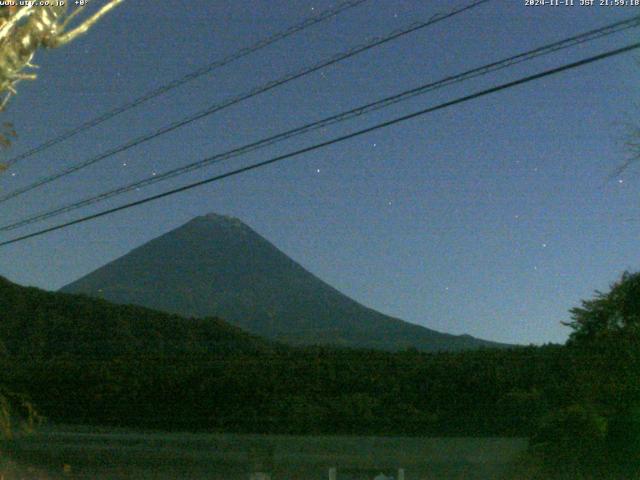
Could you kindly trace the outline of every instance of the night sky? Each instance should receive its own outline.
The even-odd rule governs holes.
[[[0,248],[0,274],[20,284],[54,290],[197,216],[212,212],[237,216],[310,271],[354,299],[381,312],[442,331],[516,343],[564,342],[569,331],[559,323],[569,319],[568,310],[598,289],[603,290],[625,270],[637,270],[640,221],[638,168],[609,179],[611,172],[629,156],[624,145],[628,125],[639,119],[640,67],[637,54],[626,54],[421,117],[315,152],[77,226]],[[496,0],[262,95],[0,205],[1,224],[107,190],[461,71],[640,13],[634,7],[526,7],[523,0]],[[118,7],[86,36],[63,49],[38,52],[39,80],[22,83],[1,120],[14,122],[20,137],[4,156],[5,161],[74,126],[184,74],[335,5],[329,0],[130,0]],[[415,21],[422,21],[468,1],[372,0],[225,67],[19,163],[0,175],[0,193],[7,192],[197,111]],[[419,97],[386,109],[68,214],[0,236],[7,239],[280,154],[487,87],[636,41],[636,29]]]

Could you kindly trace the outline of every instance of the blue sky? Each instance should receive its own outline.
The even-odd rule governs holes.
[[[610,180],[609,174],[628,157],[624,145],[627,126],[639,119],[639,55],[627,54],[447,109],[277,164],[78,226],[0,248],[0,274],[22,284],[54,290],[202,213],[216,212],[240,218],[311,272],[360,302],[385,313],[442,331],[516,343],[564,342],[569,309],[614,281],[623,270],[638,270],[639,188],[637,169]],[[497,0],[257,97],[0,205],[2,224],[106,190],[425,83],[637,14],[633,7],[526,7],[523,1]],[[327,0],[211,1],[134,1],[124,2],[85,37],[60,50],[39,52],[34,62],[40,66],[37,82],[22,83],[2,118],[15,124],[20,136],[6,159],[186,73],[336,4]],[[469,1],[370,0],[364,4],[225,67],[18,164],[0,176],[0,193],[9,191],[218,102],[398,28]],[[516,78],[636,41],[636,29],[410,100],[391,108],[223,163],[0,237],[5,239],[222,172]]]

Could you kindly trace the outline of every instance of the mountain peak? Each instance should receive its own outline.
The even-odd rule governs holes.
[[[236,217],[228,215],[220,214],[213,212],[194,218],[197,220],[200,219],[209,221],[220,222],[224,222],[243,223]]]
[[[227,228],[236,228],[249,229],[249,227],[237,217],[215,213],[210,213],[208,214],[196,217],[186,224],[188,225],[193,223],[201,225],[206,225]]]

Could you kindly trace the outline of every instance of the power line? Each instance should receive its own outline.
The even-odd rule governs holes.
[[[166,172],[156,176],[131,183],[88,198],[46,211],[0,227],[0,231],[8,231],[63,214],[155,183],[245,154],[302,134],[375,111],[428,92],[512,66],[545,55],[622,31],[640,26],[640,15],[630,18],[525,52],[424,85],[311,123],[260,140]]]
[[[389,120],[364,129],[282,155],[254,164],[240,168],[158,194],[139,200],[47,228],[0,243],[0,247],[15,243],[104,216],[140,205],[230,177],[269,165],[341,142],[430,113],[520,85],[542,78],[576,68],[640,48],[640,42],[632,44],[575,62],[551,69],[487,89],[424,109]]]
[[[348,0],[332,8],[313,16],[259,41],[251,46],[243,48],[224,57],[144,94],[128,103],[124,104],[67,131],[5,162],[6,167],[10,167],[19,161],[32,156],[68,139],[83,131],[90,129],[114,117],[145,103],[174,89],[255,52],[273,44],[305,29],[336,16],[345,11],[360,5],[369,0]]]
[[[492,0],[477,0],[463,7],[456,8],[446,13],[433,15],[427,22],[414,23],[402,29],[396,30],[383,37],[376,37],[366,44],[353,48],[314,65],[310,67],[306,67],[297,72],[288,74],[277,80],[266,83],[247,92],[213,105],[201,111],[159,129],[149,134],[144,135],[63,170],[43,178],[26,186],[19,188],[0,197],[1,203],[87,167],[105,159],[163,135],[234,105],[322,69],[391,41],[467,11]]]

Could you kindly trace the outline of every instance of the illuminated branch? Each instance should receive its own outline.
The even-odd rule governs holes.
[[[103,16],[125,0],[112,0],[105,5],[96,13],[73,30],[65,34],[54,37],[47,42],[46,46],[51,47],[59,47],[74,40],[79,36],[84,34]],[[63,26],[67,25],[68,22],[64,22]],[[69,16],[73,17],[74,13]]]
[[[16,93],[16,84],[23,80],[36,80],[36,75],[28,70],[36,67],[31,62],[38,48],[56,48],[67,44],[85,33],[106,14],[125,0],[110,0],[94,14],[71,31],[65,32],[66,26],[84,10],[83,6],[77,8],[69,15],[66,5],[60,6],[49,6],[35,7],[31,5],[16,7],[0,7],[0,95],[5,95],[0,101],[0,110],[2,110],[12,95]]]

